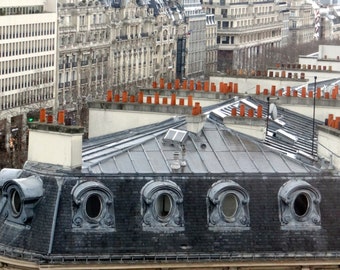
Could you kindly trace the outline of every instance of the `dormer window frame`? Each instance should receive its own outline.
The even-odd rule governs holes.
[[[300,179],[293,179],[283,184],[280,188],[278,193],[279,215],[282,230],[293,230],[298,229],[302,230],[319,229],[321,228],[321,213],[320,211],[321,195],[319,191],[307,182]]]
[[[24,226],[29,228],[31,222],[34,217],[35,213],[34,209],[37,206],[44,194],[43,183],[39,176],[33,175],[25,178],[7,179],[2,183],[2,189],[1,204],[0,213],[6,217],[6,222]]]
[[[114,197],[112,193],[105,185],[100,182],[96,181],[82,181],[73,187],[71,194],[73,198],[72,203],[72,229],[75,230],[89,231],[96,230],[102,230],[115,231],[115,220],[114,201]],[[97,200],[91,200],[91,198],[95,198]],[[89,203],[96,204],[91,206]]]
[[[180,188],[177,184],[170,180],[152,180],[145,184],[141,191],[141,212],[143,223],[142,222],[143,230],[147,231],[171,233],[173,232],[184,231],[183,195]],[[168,207],[166,216],[161,215],[159,211],[159,206],[158,204],[162,198],[167,198],[168,200],[166,207]]]
[[[211,188],[208,190],[206,202],[207,202],[207,219],[209,230],[223,231],[228,230],[246,230],[250,229],[249,198],[248,192],[238,184],[232,180],[222,179],[212,184]],[[231,209],[233,213],[229,215],[226,215],[226,211],[230,211]],[[232,201],[226,199],[228,198],[232,198]]]

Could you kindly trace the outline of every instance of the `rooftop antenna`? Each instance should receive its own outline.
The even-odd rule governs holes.
[[[316,84],[317,76],[314,76],[314,82],[313,99],[313,119],[312,136],[312,155],[314,158],[314,146],[315,130],[315,101],[316,97],[315,99],[316,93]]]

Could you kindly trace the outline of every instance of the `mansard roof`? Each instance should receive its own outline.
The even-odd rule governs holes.
[[[166,121],[88,140],[83,144],[83,165],[81,169],[69,170],[50,164],[27,162],[22,171],[5,170],[0,173],[2,192],[0,198],[0,254],[43,264],[50,263],[133,263],[183,261],[189,262],[255,260],[337,258],[340,254],[340,244],[337,238],[340,232],[337,224],[338,198],[340,193],[339,176],[322,170],[312,164],[295,159],[280,151],[268,147],[258,140],[230,129],[214,119],[206,119],[200,133],[193,133],[187,130],[188,123],[185,117],[175,117]],[[33,179],[32,175],[39,176],[43,183],[42,196],[33,201],[18,200],[15,183],[17,178],[28,184]],[[29,219],[21,218],[24,213]],[[222,105],[232,104],[232,100]],[[231,202],[231,207],[224,207]]]

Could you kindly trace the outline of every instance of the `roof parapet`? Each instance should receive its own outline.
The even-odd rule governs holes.
[[[256,95],[259,96],[261,95],[266,96],[271,95],[269,96],[289,97],[305,99],[313,99],[314,97],[314,93],[315,91],[315,96],[318,100],[322,99],[327,100],[335,100],[339,99],[339,87],[340,86],[336,85],[332,88],[331,92],[324,91],[319,87],[316,88],[316,91],[312,90],[308,90],[305,86],[300,88],[302,89],[300,90],[295,90],[297,89],[292,90],[290,86],[287,86],[284,90],[284,88],[277,90],[275,85],[272,86],[269,93],[269,89],[265,88],[261,91],[261,87],[260,85],[256,85]]]
[[[93,101],[88,104],[89,110],[89,138],[105,135],[124,130],[157,123],[165,120],[171,117],[183,115],[192,115],[194,116],[202,114],[202,109],[199,103],[196,102],[193,106],[193,95],[177,98],[177,94],[173,92],[170,96],[161,96],[157,90],[151,95],[144,96],[144,91],[141,90],[137,95],[129,95],[127,91],[123,91],[121,95],[117,94],[113,95],[112,90],[108,90],[107,93],[106,101]],[[105,125],[101,124],[105,121]]]

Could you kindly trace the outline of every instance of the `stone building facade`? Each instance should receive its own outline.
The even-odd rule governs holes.
[[[265,54],[267,48],[280,46],[281,39],[282,19],[280,15],[280,5],[273,1],[252,1],[248,2],[240,1],[211,0],[207,1],[203,1],[204,8],[207,14],[215,14],[215,18],[217,22],[217,35],[218,57],[220,61],[218,67],[221,72],[227,69],[255,69],[257,64],[253,57]]]
[[[157,21],[152,11],[146,6],[139,6],[130,2],[121,9],[106,6],[99,3],[95,4],[85,3],[81,4],[69,3],[60,4],[58,8],[60,21],[59,34],[59,103],[66,108],[82,105],[85,100],[99,97],[110,88],[116,91],[131,89],[136,86],[151,83],[155,68],[159,70],[158,76],[167,75],[163,70],[163,65],[158,64],[156,55],[163,55],[163,40],[168,41],[171,36],[162,32],[163,23],[156,29]]]
[[[81,2],[64,0],[58,3],[59,21],[59,103],[61,107],[78,111],[89,99],[101,97],[108,88],[116,92],[127,90],[134,93],[141,87],[145,87],[162,78],[168,81],[173,81],[178,78],[201,76],[206,70],[206,54],[209,54],[209,70],[214,71],[216,62],[215,42],[214,27],[214,18],[207,20],[199,2],[195,4],[195,12],[186,10],[186,3],[168,2],[136,2],[132,1],[110,2],[97,1]],[[206,23],[209,23],[209,53],[206,53],[207,39]]]
[[[312,4],[307,2],[298,0],[299,1],[293,1],[290,6],[289,29],[289,36],[290,44],[300,44],[307,43],[313,40],[315,35],[315,18],[314,9]]]

